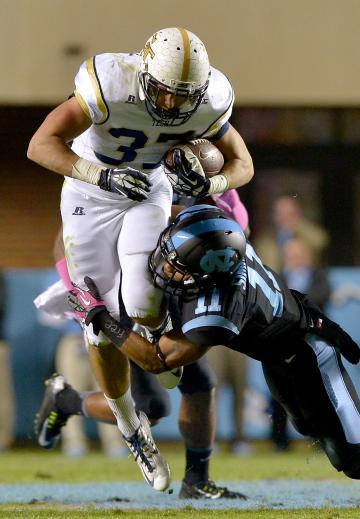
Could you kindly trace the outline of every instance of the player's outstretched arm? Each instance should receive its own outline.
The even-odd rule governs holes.
[[[152,344],[143,337],[136,333],[130,330],[130,326],[122,325],[112,317],[106,309],[96,313],[91,321],[96,328],[102,330],[105,335],[129,358],[145,370],[157,374],[167,371],[195,362],[206,353],[207,348],[197,346],[184,337],[181,331],[173,330],[165,334],[160,340],[159,344]]]
[[[159,344],[153,344],[132,330],[133,324],[132,320],[125,315],[120,322],[115,320],[110,314],[101,298],[95,283],[91,278],[85,276],[84,281],[89,291],[85,291],[74,285],[69,297],[69,303],[73,310],[77,314],[79,321],[86,325],[92,324],[95,333],[101,331],[127,356],[145,370],[154,373],[162,373],[192,363],[205,354],[207,348],[198,346],[186,339],[180,330],[173,330],[161,337]]]

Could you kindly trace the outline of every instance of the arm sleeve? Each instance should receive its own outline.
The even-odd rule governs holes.
[[[235,97],[234,96],[234,92],[230,82],[224,74],[213,68],[211,68],[211,78],[209,88],[207,93],[209,108],[214,115],[213,121],[201,136],[201,137],[214,141],[220,139],[229,128],[229,121],[232,111]]]
[[[105,69],[109,58],[107,54],[92,57],[83,62],[75,78],[75,95],[79,103],[85,112],[94,124],[102,124],[109,118],[109,111],[104,94],[104,88],[103,69]]]
[[[239,332],[234,328],[224,326],[225,323],[216,325],[214,322],[206,324],[197,323],[196,319],[192,322],[186,324],[190,326],[183,326],[182,330],[187,339],[200,346],[207,346],[209,347],[219,345],[226,345],[236,337]]]

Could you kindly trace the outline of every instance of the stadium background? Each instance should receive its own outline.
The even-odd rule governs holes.
[[[210,0],[205,3],[196,3],[186,0],[169,10],[169,3],[161,0],[150,3],[142,0],[135,5],[111,0],[35,0],[0,0],[0,40],[1,46],[0,123],[0,267],[5,270],[9,296],[6,317],[6,334],[12,346],[12,356],[18,405],[17,436],[26,439],[31,432],[32,419],[41,395],[43,378],[51,372],[54,349],[59,336],[57,332],[41,326],[37,321],[31,301],[47,284],[52,272],[52,245],[60,220],[58,204],[62,178],[46,172],[26,159],[26,148],[32,133],[52,107],[66,98],[73,88],[73,78],[82,60],[94,53],[109,51],[137,51],[152,32],[161,27],[183,25],[199,35],[206,43],[212,64],[225,72],[233,83],[236,95],[236,104],[232,121],[243,136],[254,159],[256,178],[241,191],[250,213],[253,234],[259,232],[267,220],[272,200],[280,194],[291,193],[300,197],[309,215],[326,225],[331,235],[328,261],[332,285],[337,287],[349,282],[360,284],[360,223],[355,211],[360,205],[360,70],[358,63],[360,6],[359,0],[227,0],[223,3]],[[360,331],[358,323],[359,303],[350,302],[341,308],[329,308],[330,313],[359,341]],[[266,425],[260,413],[247,415],[247,425],[250,436],[266,435]],[[259,378],[257,363],[251,363],[249,383],[261,404],[266,389]],[[228,398],[225,393],[222,407],[220,435],[229,436]],[[168,419],[162,427],[164,436],[177,437],[176,426]],[[176,390],[172,395],[175,407],[178,403]]]

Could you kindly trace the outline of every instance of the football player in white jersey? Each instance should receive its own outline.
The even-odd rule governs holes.
[[[151,36],[139,54],[108,53],[94,56],[82,64],[76,77],[74,95],[51,112],[33,136],[28,149],[28,157],[42,166],[66,177],[62,191],[61,206],[67,262],[72,282],[84,288],[83,276],[88,275],[94,279],[113,317],[119,317],[118,292],[120,287],[127,314],[140,324],[154,329],[161,324],[166,311],[162,292],[153,285],[148,269],[148,256],[155,246],[160,232],[167,225],[171,206],[172,190],[161,161],[166,151],[176,144],[200,137],[213,140],[225,157],[225,164],[220,174],[209,180],[202,174],[192,175],[188,187],[197,195],[220,193],[246,184],[253,176],[252,160],[240,135],[229,123],[234,97],[230,83],[221,72],[210,66],[205,46],[197,36],[183,28],[162,29]],[[125,437],[135,437],[141,425],[135,412],[129,389],[129,362],[102,333],[97,337],[89,326],[87,331],[90,358],[94,372]]]

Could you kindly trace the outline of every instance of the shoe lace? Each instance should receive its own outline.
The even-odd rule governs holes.
[[[150,473],[153,472],[154,468],[151,463],[149,457],[157,452],[154,444],[150,438],[139,428],[137,432],[133,436],[133,437],[127,440],[134,455],[136,462],[139,457],[146,466]]]
[[[66,415],[57,411],[53,410],[49,415],[47,423],[48,429],[52,429],[53,432],[57,432],[66,424],[68,417],[68,415]]]
[[[217,486],[214,481],[210,480],[207,481],[201,484],[197,485],[201,490],[210,494],[216,494],[220,492],[220,487],[217,487]]]
[[[239,496],[241,498],[242,494],[230,490],[226,487],[218,486],[214,481],[210,480],[209,480],[202,484],[200,488],[207,493],[215,495],[215,494],[219,494],[219,492],[222,497],[226,496],[228,497],[230,496],[235,497]]]

